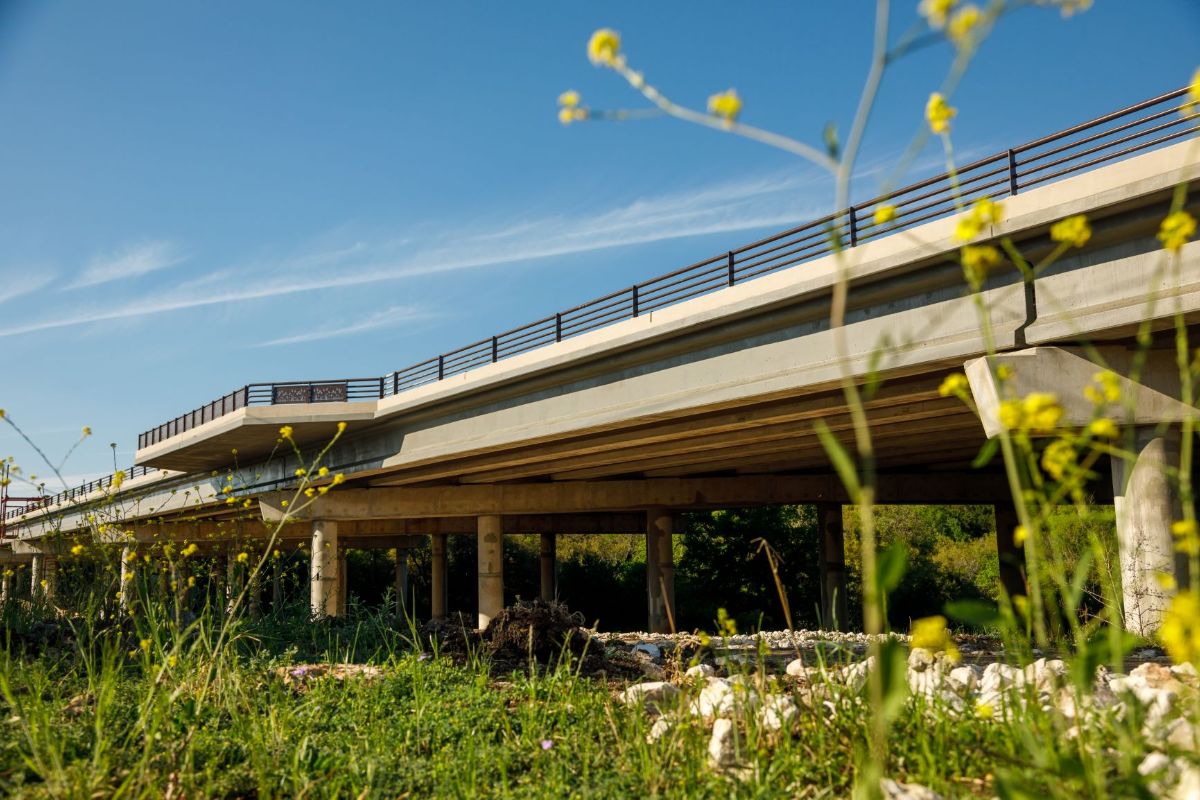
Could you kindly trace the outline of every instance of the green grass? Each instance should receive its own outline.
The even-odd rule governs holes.
[[[36,621],[11,611],[5,616],[8,639],[0,666],[0,790],[15,797],[622,797],[840,797],[849,794],[867,737],[868,713],[861,697],[842,696],[830,707],[805,708],[787,736],[759,730],[751,718],[740,732],[743,767],[736,778],[707,766],[708,729],[698,721],[682,723],[654,745],[644,740],[653,720],[642,709],[623,706],[615,696],[621,684],[578,675],[569,663],[535,674],[490,675],[487,665],[423,656],[390,616],[359,608],[343,621],[310,624],[295,614],[235,623],[219,652],[211,617],[203,617],[186,631],[147,616],[109,628],[81,626],[74,642],[25,644]],[[930,786],[949,796],[995,796],[995,775],[1003,776],[1006,797],[1138,796],[1143,790],[1135,768],[1147,748],[1136,735],[1137,719],[1100,724],[1079,742],[1064,736],[1066,721],[1031,709],[1013,725],[951,714],[913,699],[892,728],[885,775]],[[378,679],[318,679],[297,692],[277,677],[275,669],[305,662],[370,662],[383,668]]]

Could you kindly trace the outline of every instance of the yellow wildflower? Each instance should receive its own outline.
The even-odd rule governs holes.
[[[178,660],[176,655],[170,655],[167,659],[166,663],[167,663],[168,668],[174,668],[176,665]]]
[[[84,552],[85,548],[83,544],[77,544],[72,546],[70,550],[71,554],[75,556],[79,556]]]
[[[1161,589],[1167,592],[1172,592],[1177,590],[1178,584],[1174,576],[1167,572],[1156,572],[1155,579]]]
[[[933,133],[940,134],[949,130],[949,122],[957,115],[957,110],[950,106],[941,93],[935,92],[929,96],[925,111],[926,119]]]
[[[910,643],[913,648],[921,648],[933,651],[944,651],[952,661],[957,661],[959,657],[959,651],[947,627],[947,621],[945,617],[938,615],[916,620],[913,624]]]
[[[233,493],[233,487],[228,484],[222,487],[221,492],[225,494]]]
[[[82,429],[82,435],[86,437],[92,435],[92,429],[88,426],[84,426]]]
[[[279,435],[284,439],[291,439],[293,434],[293,428],[289,425],[284,425],[279,430]]]
[[[248,553],[243,551],[238,554],[236,558],[237,562],[243,564],[248,563],[250,557]]]
[[[1063,413],[1063,409],[1059,404],[1056,395],[1052,393],[1032,392],[1022,400],[1022,411],[1025,422],[1029,429],[1036,431],[1050,431],[1057,427]]]
[[[1181,520],[1172,524],[1171,531],[1177,541],[1175,549],[1188,555],[1200,555],[1200,536],[1198,532],[1196,520]]]
[[[888,204],[880,204],[874,211],[873,217],[875,225],[882,225],[894,221],[896,217],[896,206]]]
[[[189,576],[187,580],[187,587],[194,587],[196,582],[195,576]]]
[[[181,550],[181,555],[185,557],[191,556],[197,553],[199,550],[198,546],[194,543],[190,543]]]
[[[304,489],[304,495],[310,498],[314,497],[316,493],[315,489],[311,487]]]
[[[969,212],[959,219],[955,231],[955,238],[961,241],[968,242],[977,237],[987,225],[1000,222],[1002,218],[1003,208],[1001,204],[996,203],[989,198],[984,197],[976,201]]]
[[[1006,364],[999,364],[995,370],[995,375],[998,380],[1002,382],[1007,381],[1013,377],[1014,371],[1010,365]]]
[[[1088,10],[1092,6],[1093,0],[1060,0],[1060,10],[1063,17],[1068,18],[1078,12],[1082,12]]]
[[[237,498],[233,497],[229,497],[225,500],[225,504],[230,505],[234,504],[237,502]]]
[[[1069,244],[1075,247],[1083,247],[1091,237],[1092,232],[1086,216],[1081,214],[1068,217],[1056,223],[1051,227],[1050,234],[1052,241]]]
[[[1179,210],[1168,215],[1163,221],[1158,234],[1158,238],[1169,251],[1177,253],[1191,238],[1195,233],[1197,226],[1196,219],[1190,215],[1187,211]]]
[[[119,489],[125,480],[126,478],[126,473],[122,470],[118,470],[113,474],[112,487],[114,489]]]
[[[1163,618],[1162,624],[1159,630],[1159,637],[1172,660],[1178,664],[1190,663],[1195,664],[1200,662],[1200,596],[1194,590],[1175,595]]]
[[[580,108],[568,108],[564,107],[559,110],[558,119],[561,124],[566,125],[576,121],[585,121],[588,117],[588,110]]]
[[[588,59],[595,65],[611,66],[615,64],[620,50],[620,35],[612,29],[604,28],[595,31],[590,38],[587,47]]]
[[[947,17],[952,8],[956,5],[957,0],[921,0],[918,10],[932,28],[940,30],[946,25]]]
[[[1084,396],[1097,406],[1118,401],[1121,394],[1121,379],[1117,374],[1109,370],[1094,373],[1093,381],[1100,386],[1090,386],[1084,388]]]
[[[1088,427],[1088,431],[1093,437],[1098,438],[1114,439],[1119,437],[1119,429],[1115,422],[1107,418],[1097,418],[1090,423]]]
[[[976,716],[981,719],[991,719],[994,717],[995,713],[994,707],[990,704],[986,703],[979,703],[976,707]]]
[[[272,554],[272,557],[276,559],[280,558],[282,554],[280,550],[279,549],[275,549]]]
[[[1188,99],[1183,105],[1181,112],[1188,115],[1194,107],[1200,104],[1200,68],[1199,66],[1193,75],[1189,88]],[[0,408],[0,418],[3,418],[3,410]]]
[[[708,110],[710,114],[722,118],[727,124],[731,124],[738,116],[742,108],[742,101],[735,90],[731,88],[724,92],[712,95],[708,99]]]
[[[964,245],[961,250],[961,259],[964,273],[969,283],[974,286],[981,285],[986,278],[988,271],[1001,262],[1001,255],[998,249],[990,245]]]
[[[559,95],[557,102],[562,107],[570,109],[578,106],[581,99],[580,94],[574,90],[568,90]]]
[[[298,468],[293,472],[296,477],[303,477],[307,474],[307,470],[302,467]]]
[[[345,477],[343,473],[338,473],[334,475],[332,483],[334,485],[339,485],[345,481]]]
[[[326,477],[329,473],[329,469],[325,466],[321,466],[317,473],[319,477]]]
[[[1023,525],[1017,525],[1013,532],[1012,538],[1013,544],[1019,547],[1023,545],[1028,538],[1028,529]]]
[[[942,382],[938,390],[939,395],[943,397],[956,396],[961,396],[969,390],[969,383],[966,377],[963,373],[951,373]]]
[[[337,424],[337,433],[341,433],[345,431],[347,426],[347,423],[343,421],[339,421]]]
[[[141,639],[139,645],[142,651],[148,652],[151,646],[152,642],[150,639]]]
[[[973,4],[968,4],[955,13],[947,28],[947,34],[957,47],[965,47],[971,44],[975,37],[975,31],[983,20],[983,14],[979,8]]]
[[[1056,481],[1061,481],[1068,470],[1075,464],[1076,456],[1074,447],[1068,442],[1058,438],[1044,449],[1041,461],[1042,468]]]

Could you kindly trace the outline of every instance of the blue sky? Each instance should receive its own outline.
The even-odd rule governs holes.
[[[554,98],[574,87],[595,107],[636,107],[642,104],[617,77],[586,62],[585,41],[597,26],[620,30],[630,62],[677,101],[701,108],[710,93],[735,86],[745,101],[743,120],[817,144],[827,120],[847,126],[868,64],[872,3],[862,1],[719,3],[706,0],[592,3],[540,0],[517,3],[275,2],[0,2],[0,350],[5,356],[0,402],[50,454],[62,454],[86,424],[95,432],[65,467],[70,480],[111,471],[113,441],[121,466],[131,461],[137,433],[247,382],[378,375],[720,251],[831,208],[830,184],[814,169],[764,146],[671,120],[560,126]],[[1194,0],[1097,0],[1094,9],[1065,21],[1052,9],[1027,7],[1004,19],[961,85],[954,135],[959,151],[980,156],[1184,84],[1200,62],[1200,4]],[[856,195],[874,195],[881,175],[919,128],[924,101],[944,76],[952,51],[944,44],[916,52],[890,70],[865,144]],[[12,432],[0,429],[0,455],[13,454],[29,470],[46,472]],[[895,36],[915,20],[916,0],[895,2]],[[916,169],[932,169],[938,156],[930,147]]]

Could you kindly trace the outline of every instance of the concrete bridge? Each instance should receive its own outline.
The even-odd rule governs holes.
[[[1155,235],[1178,184],[1200,185],[1197,114],[1181,109],[1182,89],[965,166],[956,179],[938,177],[380,378],[248,385],[141,435],[134,472],[116,487],[103,481],[9,515],[5,558],[34,560],[40,581],[53,574],[56,555],[76,537],[102,535],[130,542],[169,539],[215,545],[239,537],[311,543],[312,611],[335,616],[344,608],[344,549],[351,547],[406,547],[432,536],[433,614],[445,616],[445,536],[478,536],[478,616],[481,627],[504,606],[502,536],[531,532],[542,535],[542,595],[554,596],[555,534],[601,532],[646,534],[648,625],[662,631],[673,625],[672,525],[678,511],[769,504],[820,504],[823,615],[846,622],[841,506],[850,500],[834,473],[813,425],[820,420],[843,442],[851,439],[850,413],[838,381],[844,369],[863,386],[877,454],[881,503],[993,503],[1005,585],[1024,594],[1012,494],[998,465],[972,470],[971,462],[995,429],[996,388],[979,360],[986,351],[977,304],[964,285],[954,233],[957,202],[982,197],[1005,198],[1003,220],[985,230],[982,241],[1009,235],[1032,260],[1051,249],[1048,227],[1068,215],[1087,214],[1095,233],[1030,283],[1010,264],[994,270],[982,292],[996,346],[1015,367],[1021,391],[1054,391],[1079,423],[1084,391],[1096,369],[1079,345],[1096,344],[1139,399],[1136,409],[1114,412],[1118,423],[1137,427],[1138,460],[1112,469],[1113,480],[1094,487],[1097,502],[1117,502],[1129,625],[1152,631],[1166,599],[1152,575],[1175,568],[1169,526],[1178,514],[1177,490],[1149,472],[1178,448],[1177,423],[1192,410],[1180,405],[1171,328],[1176,313],[1193,326],[1200,311],[1200,243],[1192,242],[1170,263]],[[852,282],[840,359],[828,318],[838,258],[845,259]],[[946,374],[966,367],[984,420],[937,389]],[[296,493],[296,471],[333,438],[341,422],[346,428],[322,460],[331,474],[310,477],[314,497]],[[1146,370],[1133,369],[1139,327],[1151,335]],[[895,222],[875,224],[872,209],[884,201],[898,208]],[[305,456],[299,461],[279,435],[284,425]]]

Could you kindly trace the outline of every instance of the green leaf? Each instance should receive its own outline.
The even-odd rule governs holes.
[[[818,420],[813,424],[821,442],[841,481],[845,487],[853,503],[858,503],[861,493],[861,489],[855,467],[850,456],[841,444],[834,436],[823,420]]]
[[[999,437],[986,440],[970,466],[974,469],[979,469],[987,465],[995,455],[999,447]]]
[[[904,575],[907,567],[907,550],[901,542],[895,542],[880,554],[877,563],[877,582],[881,596],[885,596],[891,592],[898,586]]]
[[[1068,606],[1072,611],[1079,606],[1084,590],[1086,581],[1090,575],[1092,566],[1094,562],[1094,553],[1090,550],[1084,550],[1075,566],[1069,588]]]
[[[981,627],[999,624],[1003,618],[996,604],[987,601],[979,600],[959,600],[948,602],[944,608],[947,616],[959,622],[974,626]]]

